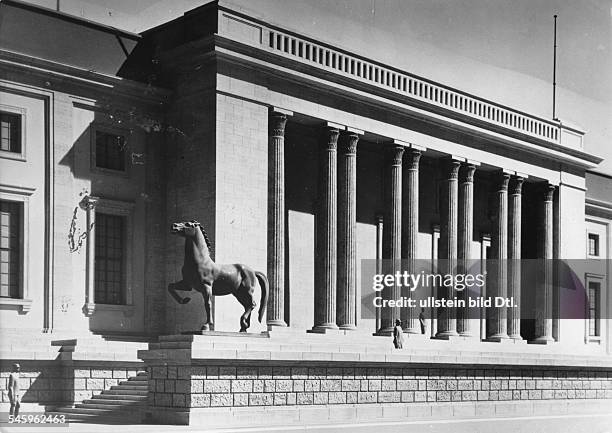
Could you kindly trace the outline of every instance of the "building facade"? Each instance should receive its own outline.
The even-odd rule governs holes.
[[[149,368],[148,411],[160,421],[191,422],[220,413],[211,407],[292,407],[291,420],[306,423],[303,407],[314,405],[332,421],[340,409],[367,404],[374,411],[411,415],[449,404],[476,413],[488,403],[499,409],[565,403],[568,411],[609,404],[612,390],[612,330],[607,318],[612,310],[608,262],[612,240],[612,179],[592,172],[602,160],[584,150],[585,131],[560,121],[545,119],[415,75],[370,57],[268,22],[222,2],[210,3],[170,22],[137,35],[8,0],[0,4],[7,25],[0,30],[0,58],[2,273],[0,321],[3,335],[11,335],[16,348],[3,354],[3,372],[14,358],[30,359],[33,404],[80,403],[100,390],[88,383],[110,371],[103,388],[135,370]],[[364,259],[449,260],[587,259],[602,259],[580,277],[587,293],[582,320],[563,318],[551,270],[540,283],[520,278],[504,267],[487,294],[528,299],[543,313],[527,322],[511,307],[469,318],[443,309],[426,311],[426,335],[421,332],[417,308],[383,308],[370,317],[363,310],[371,291],[362,279]],[[192,292],[190,304],[177,304],[167,293],[167,285],[181,279],[183,242],[170,232],[170,223],[197,219],[213,241],[215,262],[246,264],[267,274],[270,283],[265,324],[252,321],[250,332],[268,331],[269,347],[258,341],[243,343],[228,335],[181,338],[181,332],[199,330],[204,321],[202,299]],[[88,356],[93,335],[151,339],[149,349],[122,359]],[[237,331],[241,308],[232,296],[214,298],[215,331]],[[85,381],[78,385],[73,365],[41,347],[66,338],[85,341],[77,363]],[[402,322],[410,350],[394,352],[388,337],[397,318]],[[58,46],[44,47],[44,35],[19,37],[35,26],[57,36]],[[23,339],[35,341],[29,351],[50,353],[43,361],[17,349]],[[188,358],[168,358],[168,348],[190,349]],[[395,285],[383,291],[383,299],[397,299],[403,292]],[[47,387],[36,391],[35,379],[49,374]],[[49,387],[63,377],[62,388]]]

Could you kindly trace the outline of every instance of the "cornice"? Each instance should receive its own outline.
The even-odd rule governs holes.
[[[5,50],[0,50],[0,78],[4,79],[10,72],[20,75],[35,77],[42,83],[41,87],[54,91],[56,86],[71,86],[77,89],[85,89],[96,92],[108,93],[116,97],[123,97],[147,105],[158,105],[165,102],[174,93],[169,90],[118,77],[87,70],[64,64],[58,63]]]
[[[349,79],[319,75],[304,68],[296,68],[295,65],[270,61],[270,58],[263,55],[254,56],[247,46],[247,53],[237,47],[246,48],[238,42],[216,36],[216,61],[239,64],[278,79],[290,81],[326,92],[353,99],[380,110],[391,110],[395,113],[428,122],[444,128],[476,136],[508,148],[508,151],[517,151],[539,156],[582,169],[595,168],[603,159],[579,150],[563,147],[559,145],[518,135],[512,135],[500,128],[493,128],[480,122],[468,122],[465,118],[449,115],[446,111],[429,109],[395,97],[379,90],[356,84]]]

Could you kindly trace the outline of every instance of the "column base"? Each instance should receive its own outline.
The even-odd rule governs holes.
[[[552,337],[548,336],[541,336],[543,337],[538,337],[532,340],[528,340],[528,344],[535,344],[546,345],[555,343],[555,341]]]
[[[267,326],[269,331],[273,329],[270,328],[277,327],[287,327],[287,324],[282,320],[271,320],[267,321]]]
[[[485,339],[482,341],[489,342],[501,343],[508,342],[512,342],[514,341],[510,339],[507,334],[495,334],[491,336],[489,336]]]
[[[315,325],[311,330],[307,330],[307,333],[325,334],[330,333],[339,333],[340,331],[336,324],[324,324],[320,325]]]
[[[527,341],[523,339],[521,335],[509,335],[509,338],[515,342],[513,343],[527,343]]]
[[[444,340],[448,340],[453,337],[457,337],[460,335],[455,331],[443,331],[437,333],[434,338],[437,339]]]
[[[376,332],[371,335],[375,336],[383,336],[385,337],[392,336],[394,331],[392,327],[385,327],[387,328],[382,328],[380,329]]]
[[[357,329],[358,328],[354,325],[350,324],[346,324],[338,326],[339,330],[348,331],[353,331]]]

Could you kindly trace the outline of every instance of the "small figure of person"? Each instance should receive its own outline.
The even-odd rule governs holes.
[[[393,332],[393,342],[396,349],[402,349],[403,347],[403,330],[401,324],[401,320],[397,319],[396,318],[395,325]]]
[[[13,364],[13,369],[9,376],[8,389],[8,393],[10,404],[10,415],[18,416],[20,407],[21,400],[20,379],[20,365],[17,363]]]
[[[419,321],[421,330],[421,334],[425,334],[426,332],[426,328],[425,309],[421,307],[421,311],[419,315]]]

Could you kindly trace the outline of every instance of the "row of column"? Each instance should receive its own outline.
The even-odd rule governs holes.
[[[356,154],[359,131],[343,130],[339,125],[327,124],[320,162],[320,197],[316,228],[315,314],[313,332],[324,332],[329,329],[356,329]],[[398,266],[400,259],[414,260],[417,256],[420,148],[397,142],[386,148],[385,213],[383,229],[383,256],[392,266]],[[284,134],[288,112],[271,111],[269,122],[268,231],[268,274],[270,285],[268,308],[268,325],[287,326],[284,320],[285,234]],[[464,268],[471,256],[474,206],[474,176],[478,163],[450,157],[445,162],[444,186],[442,190],[439,258],[444,260],[443,274]],[[521,205],[523,177],[501,171],[498,177],[493,213],[492,258],[499,260],[491,271],[493,284],[488,285],[489,296],[513,297],[520,301]],[[487,338],[494,341],[510,338],[520,339],[520,313],[515,309],[498,309],[487,309]],[[552,308],[552,269],[545,273],[542,289],[537,290],[538,305],[544,305],[544,312],[536,322],[536,342],[552,342],[552,317],[548,305]],[[449,309],[439,309],[437,337],[444,339],[459,335],[472,336],[467,310],[455,312]],[[379,334],[386,335],[392,332],[395,320],[401,319],[407,333],[420,333],[416,308],[383,308]],[[549,185],[543,200],[542,234],[543,258],[552,260],[553,230],[553,214],[552,195],[555,186]],[[381,293],[384,299],[398,299],[401,295],[399,286],[392,286]],[[441,289],[449,292],[438,294],[452,299],[454,288]],[[400,269],[385,269],[393,273]]]

